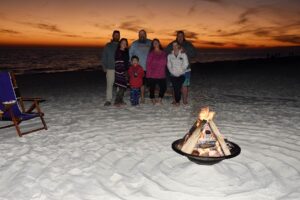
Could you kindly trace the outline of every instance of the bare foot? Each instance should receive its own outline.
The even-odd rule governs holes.
[[[152,104],[155,105],[156,104],[156,100],[155,99],[151,99]]]
[[[121,107],[121,104],[119,103],[114,103],[114,106],[117,107]]]
[[[159,98],[156,103],[156,104],[161,105],[162,105],[162,100],[163,99]]]

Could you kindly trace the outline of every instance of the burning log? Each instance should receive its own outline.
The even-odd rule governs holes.
[[[195,130],[186,140],[181,149],[184,152],[190,154],[192,153],[197,143],[200,136],[201,131],[201,127],[199,125]]]
[[[200,110],[197,121],[194,124],[192,128],[189,133],[185,135],[183,144],[180,151],[190,154],[194,155],[198,153],[201,156],[222,156],[226,155],[226,156],[231,154],[229,149],[222,135],[213,121],[213,118],[216,112],[210,112],[209,107],[205,107]]]
[[[231,154],[229,148],[228,148],[223,136],[221,134],[219,131],[219,130],[213,121],[211,120],[209,123],[209,125],[213,132],[220,145],[222,150],[226,156]]]
[[[186,153],[191,154],[193,151],[195,147],[198,142],[199,138],[203,135],[203,131],[205,126],[210,118],[212,119],[214,115],[214,114],[209,112],[209,108],[207,107],[203,107],[205,108],[202,108],[199,114],[199,116],[195,124],[196,129],[190,134],[185,137],[185,141],[183,145],[181,150]]]

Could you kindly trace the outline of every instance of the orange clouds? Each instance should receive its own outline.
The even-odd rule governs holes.
[[[300,30],[300,15],[296,8],[300,3],[296,1],[291,1],[290,5],[283,1],[275,3],[270,0],[266,0],[259,3],[249,2],[217,0],[192,0],[180,1],[174,0],[143,2],[135,0],[121,1],[122,0],[108,1],[76,0],[63,2],[54,0],[47,2],[33,0],[26,2],[14,0],[8,1],[4,0],[1,4],[0,13],[0,44],[45,45],[58,45],[101,46],[110,40],[112,31],[116,29],[121,30],[121,37],[126,37],[131,41],[137,38],[137,32],[141,29],[147,30],[149,38],[159,38],[164,45],[175,39],[175,30],[184,30],[188,39],[192,41],[197,47],[226,48],[288,46],[299,46]],[[278,17],[278,10],[281,11]]]

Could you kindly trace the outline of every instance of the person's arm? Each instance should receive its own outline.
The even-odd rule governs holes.
[[[146,64],[146,71],[150,71],[149,70],[151,71],[152,55],[152,53],[150,52],[147,57]]]
[[[170,56],[172,54],[169,54],[167,58],[167,67],[170,73],[173,74],[172,64]]]
[[[101,59],[102,63],[102,68],[105,73],[107,68],[107,66],[106,68],[107,62],[107,50],[106,45],[103,50]]]
[[[167,64],[167,54],[165,52],[163,56],[164,57],[162,65],[164,68]]]
[[[144,71],[142,67],[140,67],[139,70],[140,77],[143,78],[145,75]]]
[[[188,58],[186,53],[184,53],[182,54],[183,60],[183,64],[182,68],[185,70],[188,68],[189,64]]]
[[[129,58],[130,60],[132,56],[135,55],[135,44],[134,41],[129,49]]]
[[[171,53],[172,51],[172,47],[173,49],[172,44],[173,43],[169,43],[167,47],[166,46],[165,51],[167,55]]]
[[[193,45],[193,44],[189,42],[188,45],[188,49],[185,49],[188,51],[186,52],[190,59],[194,59],[195,58],[197,53],[196,49]]]
[[[132,67],[129,67],[128,72],[128,76],[131,77],[132,73]]]
[[[127,72],[130,66],[129,55],[129,54],[128,50],[127,50],[124,57],[124,63],[126,71]]]

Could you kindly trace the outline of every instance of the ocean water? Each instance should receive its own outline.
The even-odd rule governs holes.
[[[86,71],[101,70],[101,57],[102,49],[94,47],[93,48],[63,47],[0,47],[0,70],[13,70],[16,74],[48,73],[74,71]],[[300,55],[300,47],[295,47],[293,48],[267,49],[198,49],[196,62],[203,62],[201,63],[209,62],[231,60],[240,60],[256,58],[278,57],[296,55]]]
[[[79,48],[57,47],[0,47],[0,69],[4,69],[13,70],[17,73],[23,74],[26,73],[41,73],[62,72],[71,71],[90,70],[94,70],[101,69],[100,67],[101,49],[97,48]]]

